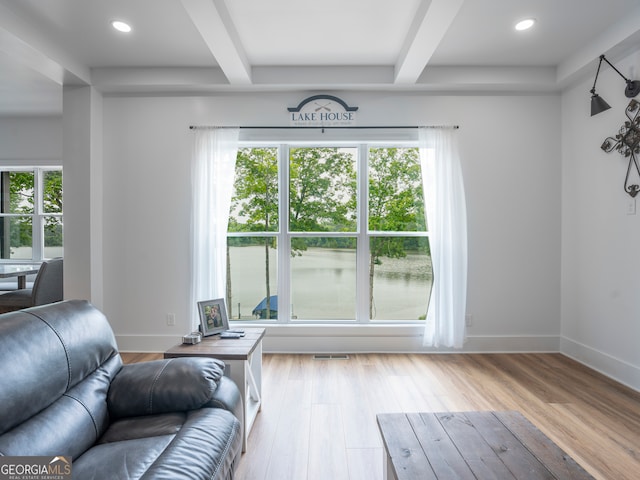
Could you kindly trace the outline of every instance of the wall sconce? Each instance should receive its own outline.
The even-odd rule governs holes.
[[[640,81],[634,80],[629,80],[606,59],[604,54],[599,57],[598,68],[592,89],[589,91],[592,95],[591,100],[591,116],[593,116],[611,108],[605,100],[598,95],[595,91],[596,84],[601,66],[603,60],[610,66],[626,81],[625,93],[625,97],[632,98],[636,96],[640,93]]]

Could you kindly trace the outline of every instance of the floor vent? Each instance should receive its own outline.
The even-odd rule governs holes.
[[[349,359],[349,355],[343,354],[317,354],[312,357],[316,360],[347,360]]]

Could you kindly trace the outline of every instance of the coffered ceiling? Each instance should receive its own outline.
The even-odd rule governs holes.
[[[597,57],[604,52],[612,59],[640,46],[640,1],[631,0],[281,0],[0,0],[0,115],[59,114],[61,110],[61,86],[66,84],[93,85],[108,95],[149,92],[153,93],[292,90],[313,91],[350,90],[413,90],[448,93],[457,92],[539,92],[558,91],[573,81],[595,73]],[[537,20],[533,28],[518,33],[513,25],[524,17]],[[117,19],[131,24],[132,32],[125,34],[115,31],[109,23]]]

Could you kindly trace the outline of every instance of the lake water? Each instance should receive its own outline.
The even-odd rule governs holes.
[[[316,320],[354,320],[356,316],[356,255],[354,250],[342,249],[310,248],[298,256],[291,258],[292,280],[291,291],[292,315],[297,321]],[[373,310],[373,320],[417,320],[425,316],[432,284],[431,259],[429,255],[409,254],[405,258],[392,259],[383,257],[380,264],[375,266]],[[265,249],[260,246],[230,248],[232,297],[230,308],[232,319],[238,319],[238,311],[244,321],[253,318],[252,311],[265,297]],[[277,253],[275,249],[269,249],[271,295],[277,295]],[[368,292],[368,274],[365,279]]]

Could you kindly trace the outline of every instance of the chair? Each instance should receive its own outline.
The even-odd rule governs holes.
[[[30,307],[57,302],[63,300],[63,258],[56,258],[43,262],[34,281],[33,288],[29,288],[12,291],[4,294],[0,294],[0,313],[4,313]]]

